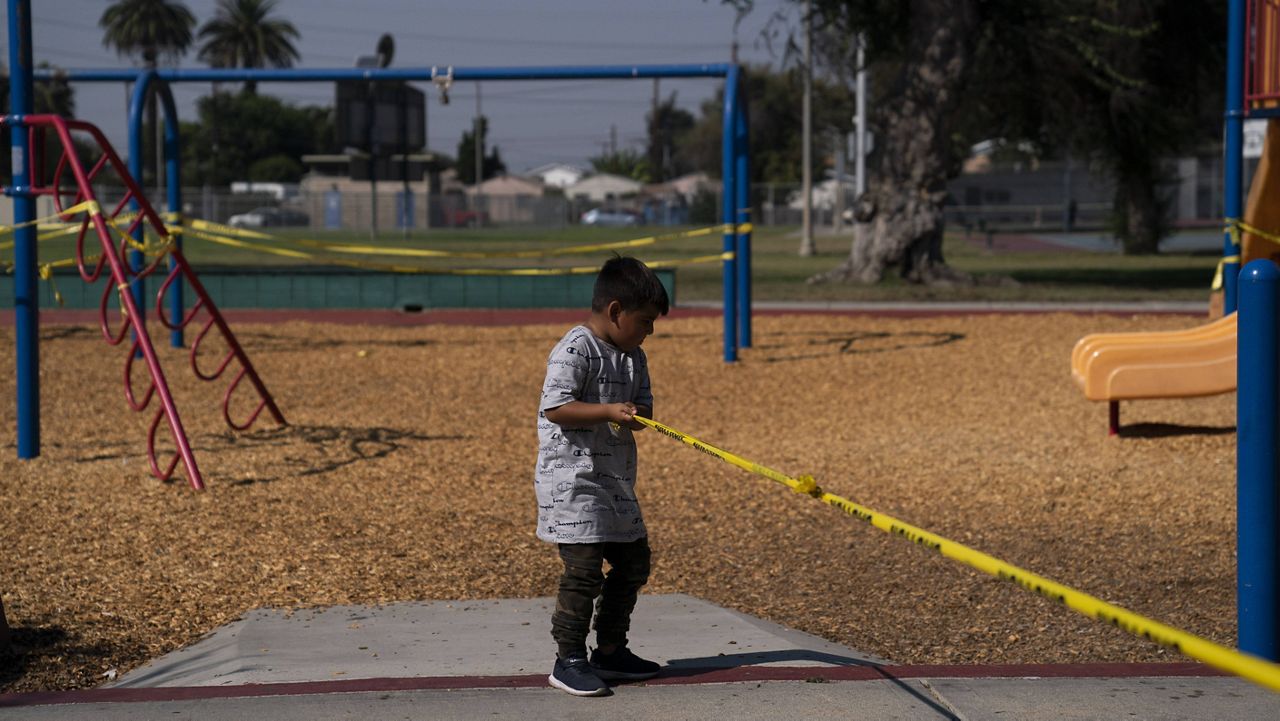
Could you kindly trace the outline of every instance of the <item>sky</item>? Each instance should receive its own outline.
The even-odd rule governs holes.
[[[371,55],[381,34],[392,33],[396,47],[392,67],[498,67],[544,65],[610,65],[729,62],[737,12],[717,0],[388,0],[278,0],[276,15],[292,22],[300,34],[298,68],[352,68],[357,55]],[[517,174],[546,163],[565,162],[589,168],[589,158],[610,147],[642,149],[645,138],[644,118],[653,101],[653,80],[486,82],[480,89],[482,111],[489,121],[489,145],[497,144],[509,172]],[[32,0],[34,61],[69,69],[130,67],[135,63],[104,47],[98,21],[109,0]],[[799,24],[796,4],[785,0],[759,0],[736,27],[740,62],[781,66],[784,58],[778,35]],[[428,91],[427,128],[429,150],[454,156],[463,131],[470,129],[476,105],[476,84],[457,83],[450,93],[450,105],[441,106],[437,92]],[[100,126],[123,156],[126,152],[126,91],[123,84],[77,83],[76,115]],[[298,105],[331,105],[335,94],[332,83],[262,83],[258,90]],[[715,95],[721,79],[661,80],[661,97],[676,93],[678,105],[697,115],[700,104]],[[172,86],[181,120],[195,119],[194,100],[212,90],[207,83],[183,83]],[[199,26],[215,15],[216,0],[186,0]],[[181,67],[202,67],[193,50],[177,63]],[[2,37],[7,41],[8,14],[1,10]],[[769,22],[780,12],[784,20]]]

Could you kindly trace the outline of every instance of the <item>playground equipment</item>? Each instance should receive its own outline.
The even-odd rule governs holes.
[[[1276,370],[1280,365],[1280,273],[1275,266],[1280,260],[1280,206],[1273,202],[1280,190],[1280,128],[1273,118],[1280,117],[1280,3],[1275,0],[1230,0],[1228,7],[1228,50],[1224,144],[1224,252],[1220,267],[1225,318],[1190,330],[1157,333],[1097,334],[1080,339],[1072,353],[1072,375],[1090,400],[1108,400],[1111,434],[1118,433],[1118,403],[1121,399],[1200,396],[1237,390],[1237,617],[1241,650],[1272,660],[1280,660],[1280,503],[1280,400]],[[1263,155],[1252,182],[1246,212],[1241,223],[1243,120],[1248,115],[1269,120]],[[1242,287],[1245,300],[1238,305],[1237,289]]]
[[[1140,333],[1106,333],[1084,336],[1073,349],[1071,359],[1072,377],[1089,400],[1109,402],[1109,434],[1118,434],[1120,400],[1199,397],[1236,391],[1237,344],[1236,293],[1239,267],[1262,257],[1280,262],[1280,236],[1272,234],[1280,227],[1280,204],[1266,201],[1280,197],[1280,123],[1268,119],[1263,153],[1252,180],[1243,222],[1239,222],[1240,170],[1240,122],[1244,113],[1267,118],[1275,113],[1280,102],[1280,7],[1274,0],[1250,0],[1245,14],[1242,1],[1232,3],[1232,34],[1245,23],[1256,31],[1247,34],[1248,48],[1233,55],[1229,63],[1226,159],[1226,233],[1219,279],[1224,292],[1224,318],[1187,330]],[[1239,37],[1232,41],[1232,48],[1242,48]]]
[[[629,80],[675,78],[724,78],[722,134],[722,215],[724,259],[722,265],[723,311],[723,355],[725,362],[736,362],[739,348],[751,347],[751,260],[749,122],[743,72],[738,64],[709,63],[602,66],[539,66],[471,68],[448,66],[393,68],[278,69],[168,69],[139,71],[115,69],[59,70],[56,76],[68,82],[107,82],[132,84],[129,117],[129,163],[135,176],[141,175],[143,108],[152,87],[160,97],[164,116],[167,192],[170,213],[181,209],[178,163],[181,142],[177,134],[178,119],[169,86],[173,83],[264,82],[422,81],[431,83],[445,93],[458,82],[562,80]],[[49,70],[32,70],[32,77],[48,79],[55,75]],[[177,288],[171,303],[179,303],[181,288]],[[175,347],[182,342],[176,334],[173,341]],[[11,10],[11,28],[16,24]]]
[[[1119,431],[1119,401],[1124,400],[1195,397],[1231,392],[1236,389],[1237,343],[1237,315],[1233,312],[1216,321],[1189,329],[1175,331],[1091,334],[1081,339],[1073,349],[1071,359],[1072,377],[1089,400],[1109,402],[1109,432],[1114,435]],[[1280,124],[1268,120],[1264,151],[1251,183],[1244,221],[1228,231],[1239,239],[1239,263],[1245,264],[1258,259],[1280,260],[1280,238],[1260,229],[1280,227],[1280,205],[1266,202],[1268,198],[1280,197]]]
[[[1186,330],[1160,332],[1095,334],[1086,336],[1077,343],[1072,352],[1072,376],[1089,400],[1109,402],[1109,431],[1113,436],[1119,432],[1119,400],[1205,396],[1234,391],[1236,387],[1236,315],[1232,314],[1213,323]]]
[[[104,283],[99,309],[99,324],[104,337],[110,345],[119,345],[132,335],[124,365],[124,387],[126,400],[133,411],[144,412],[154,395],[159,397],[160,407],[154,412],[148,432],[147,452],[151,473],[164,481],[171,477],[180,459],[184,464],[190,484],[197,489],[203,488],[203,481],[139,306],[129,288],[131,283],[156,274],[166,256],[171,263],[157,291],[156,302],[158,320],[169,330],[182,330],[203,314],[205,320],[190,348],[190,366],[197,377],[210,382],[219,378],[235,360],[240,369],[226,388],[222,401],[222,414],[227,424],[238,431],[249,428],[265,408],[280,425],[286,422],[234,334],[167,231],[164,224],[103,134],[89,123],[48,115],[26,115],[20,120],[28,141],[28,194],[50,196],[62,221],[79,221],[74,262],[85,283],[97,283],[107,269],[109,281]],[[152,260],[137,269],[124,261],[127,249],[140,250],[133,235],[148,228],[162,243]],[[92,184],[105,179],[104,171],[115,174],[127,189],[123,198],[108,212],[99,205]],[[198,300],[179,316],[167,316],[164,309],[166,295],[178,280],[185,279]],[[202,370],[198,361],[201,346],[215,327],[229,351],[212,370]],[[260,401],[241,423],[232,419],[231,406],[236,390],[247,377]],[[52,129],[62,148],[53,176],[47,181],[40,175],[48,131]],[[168,423],[177,451],[163,467],[157,457],[156,434],[162,420]],[[102,154],[87,168],[78,156],[72,132],[88,137]],[[137,357],[143,357],[151,382],[141,394],[134,388],[133,366]],[[85,240],[91,227],[99,240],[101,255],[85,257]],[[121,321],[116,324],[109,318],[111,297],[118,298]],[[123,212],[132,202],[140,208],[135,214]],[[62,185],[66,175],[73,177],[69,188]]]
[[[164,112],[165,153],[168,211],[177,215],[181,210],[178,119],[169,84],[181,82],[245,82],[428,81],[445,92],[454,82],[682,78],[724,78],[722,156],[722,235],[723,353],[725,362],[736,362],[739,348],[751,347],[751,265],[749,129],[741,67],[735,64],[689,64],[570,67],[459,68],[437,66],[413,68],[278,69],[62,70],[58,75],[70,82],[114,82],[134,84],[129,111],[129,169],[135,178],[141,175],[143,155],[142,124],[146,97],[154,86]],[[38,304],[34,228],[22,228],[15,234],[14,275],[18,394],[18,458],[33,458],[39,455]],[[32,79],[53,77],[51,71],[36,71],[31,60],[30,0],[9,0],[12,124],[21,125],[23,114],[30,111]],[[35,218],[33,196],[28,193],[26,176],[15,172],[14,185],[5,192],[14,198],[14,220],[18,226]],[[169,294],[170,316],[181,317],[184,307],[182,282],[175,282]],[[13,158],[25,158],[29,152],[25,134],[15,133],[12,142]],[[136,277],[130,286],[140,313],[145,304],[143,286]],[[174,348],[184,344],[180,327],[170,334]],[[144,264],[136,250],[129,259],[136,270]],[[181,249],[181,235],[174,246]]]

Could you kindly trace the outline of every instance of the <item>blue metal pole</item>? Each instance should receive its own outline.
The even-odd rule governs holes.
[[[1274,661],[1280,661],[1280,493],[1278,486],[1280,461],[1280,271],[1272,261],[1263,259],[1250,262],[1239,275],[1240,302],[1238,319],[1237,542],[1238,645],[1241,650]]]
[[[735,253],[734,259],[722,261],[724,360],[731,363],[737,360],[736,316],[737,294],[735,289],[737,272],[736,235],[730,228],[737,220],[737,196],[735,192],[736,162],[736,144],[735,139],[738,97],[738,66],[731,66],[725,80],[722,125],[722,222],[726,227],[723,234],[722,251]]]
[[[748,97],[744,91],[745,77],[739,72],[734,128],[736,216],[739,225],[751,223],[751,209],[749,151]],[[735,256],[737,265],[737,282],[738,346],[744,348],[752,346],[752,312],[751,297],[752,291],[751,232],[743,232],[740,228],[736,238]]]
[[[1244,43],[1246,27],[1245,0],[1230,0],[1228,12],[1228,28],[1227,71],[1225,96],[1224,151],[1224,211],[1228,225],[1224,238],[1223,252],[1225,258],[1238,258],[1241,248],[1235,240],[1236,236],[1230,224],[1242,220],[1243,210],[1242,182],[1244,101],[1243,96],[1243,66],[1246,61]],[[1237,289],[1239,265],[1237,260],[1225,262],[1223,268],[1224,313],[1229,314],[1237,310]]]
[[[174,224],[181,225],[185,222],[182,212],[180,150],[180,140],[177,111],[169,85],[162,82],[158,88],[164,111],[164,145],[166,160],[166,172],[168,211],[172,216]],[[170,305],[169,318],[175,323],[181,320],[185,311],[184,300],[184,281],[180,276],[169,286],[168,295]],[[181,327],[170,331],[171,347],[180,348],[184,346],[184,332]],[[181,251],[184,237],[179,233],[172,237],[177,248]],[[168,259],[170,272],[176,268],[176,261],[172,256]]]
[[[155,71],[144,71],[133,76],[136,80],[130,107],[128,132],[129,150],[128,164],[130,173],[140,187],[144,187],[143,173],[145,152],[142,138],[143,122],[146,100],[151,83],[155,81],[156,75]],[[139,315],[138,322],[143,323],[146,315],[145,280],[137,277],[131,284],[131,290]],[[145,258],[141,251],[134,249],[129,254],[130,266],[136,271],[145,266]],[[140,223],[134,233],[134,239],[140,243],[145,241],[144,225]],[[135,197],[131,202],[131,207],[134,212],[140,211],[140,203]]]
[[[40,452],[39,331],[39,310],[37,259],[37,232],[35,227],[20,227],[15,231],[14,306],[15,317],[17,437],[19,459],[36,458]],[[21,117],[31,113],[33,93],[31,21],[30,0],[8,0],[10,84],[10,133],[13,185],[6,191],[13,199],[15,226],[35,219],[35,199],[30,193],[32,179],[29,172],[30,152],[28,130]]]

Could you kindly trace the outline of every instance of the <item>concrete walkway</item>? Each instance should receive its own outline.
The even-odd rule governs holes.
[[[987,666],[905,666],[684,595],[643,595],[633,620],[633,649],[664,664],[662,675],[646,683],[616,685],[612,697],[579,699],[545,686],[555,649],[548,634],[552,599],[404,603],[378,607],[353,606],[295,611],[257,610],[192,645],[126,674],[109,687],[80,691],[0,695],[0,717],[7,719],[267,719],[523,719],[534,718],[693,719],[1011,719],[1280,719],[1280,695],[1193,663]]]

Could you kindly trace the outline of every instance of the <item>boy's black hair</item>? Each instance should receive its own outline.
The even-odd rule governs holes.
[[[638,259],[616,255],[605,262],[598,274],[594,286],[591,308],[593,312],[603,312],[612,301],[618,301],[623,310],[635,311],[652,304],[664,316],[669,312],[669,300],[666,290],[654,272]]]

